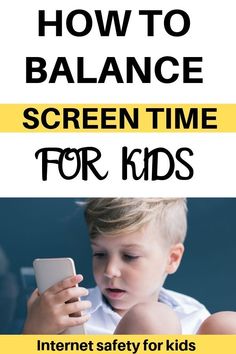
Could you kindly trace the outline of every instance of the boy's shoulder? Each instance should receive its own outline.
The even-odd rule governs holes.
[[[190,296],[171,290],[163,288],[162,287],[160,293],[159,297],[159,301],[165,303],[173,308],[182,307],[182,306],[189,310],[199,310],[203,308],[205,309],[205,306],[198,301],[194,298]]]
[[[197,307],[195,308],[203,307],[203,305],[198,301],[192,297],[188,295],[183,294],[176,291],[171,290],[163,288],[162,287],[160,293],[159,297],[159,301],[164,302],[168,304],[172,307],[181,306],[181,305],[190,306]]]
[[[179,318],[181,322],[182,326],[182,330],[184,334],[191,334],[196,333],[198,329],[201,324],[210,314],[204,305],[192,297],[184,294],[162,288],[160,292],[159,299],[162,302],[168,305],[175,311]]]

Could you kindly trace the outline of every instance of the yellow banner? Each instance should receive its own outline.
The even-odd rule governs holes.
[[[236,132],[236,104],[128,104],[0,104],[0,132],[76,132],[74,133],[91,132],[168,132]]]
[[[174,336],[160,335],[129,335],[124,336],[104,335],[87,336],[79,335],[75,336],[43,335],[2,335],[0,338],[0,352],[4,354],[34,354],[43,352],[52,353],[58,352],[65,353],[93,353],[105,352],[114,354],[119,353],[127,354],[160,353],[164,354],[173,352],[176,353],[188,353],[193,352],[197,354],[220,354],[224,353],[231,354],[235,354],[236,342],[236,335],[191,335],[187,336],[179,335]]]

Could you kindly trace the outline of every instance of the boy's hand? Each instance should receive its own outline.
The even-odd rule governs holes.
[[[84,288],[74,286],[81,282],[83,278],[81,274],[75,276],[64,279],[48,289],[40,295],[37,289],[33,292],[28,302],[28,313],[24,328],[23,333],[28,334],[57,334],[61,333],[68,328],[71,327],[84,324],[89,319],[89,315],[80,315],[82,311],[90,308],[92,304],[88,301],[74,301],[80,297],[88,295],[88,290]]]

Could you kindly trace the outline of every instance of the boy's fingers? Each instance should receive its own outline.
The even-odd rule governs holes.
[[[46,292],[56,294],[66,289],[74,287],[78,284],[83,280],[83,276],[80,274],[78,275],[74,275],[76,276],[69,277],[60,281],[51,287],[47,290],[46,291]]]
[[[33,292],[28,300],[28,305],[29,307],[36,301],[39,296],[38,288],[36,288]]]
[[[60,292],[55,296],[55,300],[57,303],[74,302],[78,300],[78,298],[89,295],[88,294],[88,290],[86,288],[80,287],[72,287],[74,288],[69,288],[64,290]]]
[[[90,317],[90,315],[86,314],[87,315],[83,315],[79,317],[69,317],[69,315],[65,321],[65,326],[68,327],[72,327],[80,325],[82,325],[88,321]]]
[[[92,306],[90,301],[77,301],[77,302],[66,304],[65,307],[66,314],[70,315],[75,314],[73,317],[77,316],[81,316],[81,311],[87,310],[88,309]]]

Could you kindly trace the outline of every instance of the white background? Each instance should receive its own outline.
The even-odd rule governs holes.
[[[73,197],[106,196],[186,196],[190,197],[201,196],[236,196],[235,134],[194,134],[186,134],[184,138],[182,134],[71,134],[6,134],[1,136],[0,154],[1,168],[1,196],[69,196]],[[194,177],[187,181],[178,181],[174,175],[166,181],[146,181],[142,179],[138,181],[132,180],[129,167],[129,180],[122,182],[121,173],[121,148],[125,145],[130,149],[148,147],[152,149],[159,147],[165,147],[174,155],[178,148],[186,146],[195,154],[191,157],[185,155],[187,161],[194,169]],[[88,181],[82,181],[80,173],[75,179],[68,181],[64,180],[59,174],[57,165],[53,164],[49,165],[48,181],[42,182],[41,155],[37,160],[34,155],[37,150],[44,147],[79,148],[88,146],[94,146],[101,150],[102,158],[95,164],[100,174],[104,174],[108,169],[109,175],[105,180],[99,181],[90,172]],[[134,159],[137,165],[137,170],[142,172],[143,164],[143,159],[136,154]],[[65,171],[70,175],[75,171],[75,164],[72,162],[65,165]],[[176,166],[183,175],[188,171],[176,162]],[[159,162],[161,167],[160,172],[164,170],[165,159],[161,157]],[[49,155],[49,158],[57,158],[59,155]]]
[[[107,103],[111,102],[146,103],[231,103],[235,102],[236,59],[235,40],[236,25],[235,16],[236,5],[234,0],[216,1],[201,0],[197,1],[182,0],[154,1],[99,1],[50,1],[46,0],[34,1],[30,0],[14,1],[10,0],[1,5],[0,18],[1,52],[0,78],[1,94],[0,99],[2,103],[52,102],[63,103]],[[138,79],[136,84],[117,84],[113,78],[109,79],[105,84],[68,84],[64,78],[60,78],[56,84],[25,84],[25,57],[37,56],[44,57],[48,64],[48,73],[50,74],[58,56],[66,56],[72,72],[76,75],[76,57],[85,57],[85,69],[87,76],[99,76],[107,56],[115,56],[122,72],[125,73],[125,57],[134,55],[141,64],[144,56],[152,57],[153,66],[160,57],[168,55],[175,57],[181,62],[184,56],[203,57],[203,74],[204,84],[183,84],[180,80],[172,84],[163,84],[158,82],[154,76],[151,84],[141,84]],[[101,37],[99,33],[94,12],[95,8],[102,10],[105,18],[108,10],[119,10],[123,20],[124,9],[132,10],[126,37],[116,37],[113,30],[109,37]],[[163,24],[164,14],[176,8],[187,12],[191,20],[190,32],[181,37],[172,37],[165,32]],[[86,37],[75,37],[69,34],[65,25],[67,15],[73,10],[80,8],[88,11],[93,19],[93,26],[91,31]],[[47,29],[45,37],[38,37],[38,9],[45,9],[49,20],[55,19],[55,9],[63,10],[63,37],[55,37],[55,29],[51,28]],[[155,22],[155,37],[147,37],[146,20],[145,16],[139,16],[138,11],[143,9],[157,9],[163,11],[163,16],[159,16]],[[75,26],[83,26],[83,21],[79,18],[74,21]],[[179,26],[174,21],[173,26]]]
[[[191,1],[187,0],[153,1],[77,1],[73,0],[67,1],[29,0],[9,1],[1,5],[0,18],[1,51],[0,64],[0,103],[191,103],[235,103],[236,61],[235,38],[236,27],[235,14],[235,0],[215,1]],[[0,196],[140,196],[236,196],[235,179],[235,161],[236,143],[235,134],[108,134],[49,134],[0,133]],[[151,57],[153,62],[166,55],[170,55],[180,60],[185,56],[203,56],[203,84],[184,84],[179,80],[173,84],[161,84],[153,77],[152,84],[116,84],[112,78],[104,84],[69,84],[62,78],[55,84],[25,84],[25,60],[27,56],[41,56],[47,60],[49,71],[53,68],[57,56],[66,56],[74,74],[76,57],[85,57],[85,65],[88,76],[99,76],[107,56],[115,56],[123,74],[126,56],[134,56],[141,64],[143,56]],[[189,181],[178,181],[174,176],[167,181],[151,182],[130,180],[125,182],[121,180],[121,149],[123,145],[142,148],[146,146],[152,148],[161,146],[175,152],[176,148],[187,146],[193,150],[195,156],[191,160],[194,170],[194,177]],[[58,174],[55,165],[50,172],[48,182],[41,182],[41,163],[33,157],[38,148],[49,146],[78,148],[91,145],[101,149],[103,155],[101,168],[110,170],[109,177],[104,181],[97,181],[93,178],[86,182],[82,181],[78,178],[72,181],[64,181]],[[177,8],[185,10],[190,15],[191,25],[189,32],[183,37],[172,37],[165,33],[163,22],[164,16],[158,17],[154,37],[146,37],[146,18],[138,15],[138,10],[149,9],[163,10],[163,14]],[[108,37],[100,37],[94,14],[94,9],[101,9],[106,17],[108,10],[119,10],[123,16],[125,8],[132,10],[129,26],[125,37],[115,37],[114,32]],[[91,33],[83,38],[74,37],[66,31],[65,20],[68,13],[79,8],[88,11],[94,20]],[[56,37],[54,29],[46,30],[46,37],[38,37],[38,9],[45,9],[50,20],[54,18],[56,9],[63,10],[64,27],[62,37]],[[1,120],[9,117],[0,117]]]

